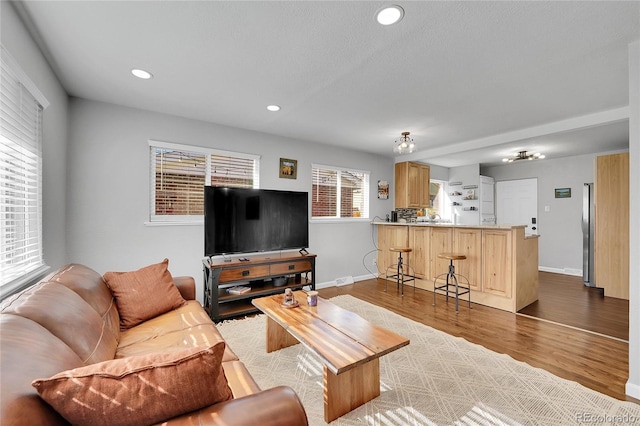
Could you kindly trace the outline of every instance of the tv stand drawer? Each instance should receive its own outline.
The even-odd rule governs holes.
[[[272,264],[270,267],[270,275],[284,275],[299,272],[311,271],[312,267],[311,262],[306,260],[304,261],[295,261],[284,263]]]
[[[259,265],[261,266],[256,266],[241,268],[227,269],[223,269],[220,273],[220,277],[219,282],[222,283],[231,281],[255,279],[265,277],[270,275],[269,265]]]

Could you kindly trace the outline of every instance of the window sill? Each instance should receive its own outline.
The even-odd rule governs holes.
[[[366,218],[314,218],[310,219],[310,223],[370,223],[372,219]]]
[[[201,221],[188,222],[170,221],[145,221],[144,224],[146,226],[153,227],[176,226],[203,226],[205,221],[201,220]]]
[[[4,299],[9,296],[31,286],[35,284],[45,276],[49,272],[50,268],[48,265],[42,265],[36,269],[6,284],[1,288],[0,293],[0,300]]]

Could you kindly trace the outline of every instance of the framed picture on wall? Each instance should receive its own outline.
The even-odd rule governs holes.
[[[295,179],[297,178],[297,160],[282,158],[280,158],[279,176],[280,178]]]
[[[556,188],[555,191],[555,198],[571,198],[571,188]]]
[[[380,180],[378,180],[378,199],[388,199],[389,197],[389,185],[388,181]]]

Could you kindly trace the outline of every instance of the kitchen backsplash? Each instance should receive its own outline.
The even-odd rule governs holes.
[[[417,211],[416,209],[408,208],[401,208],[396,210],[399,222],[402,218],[403,219],[407,222],[415,222],[417,217]]]

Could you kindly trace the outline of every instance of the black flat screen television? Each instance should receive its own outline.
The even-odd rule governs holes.
[[[308,229],[308,192],[216,187],[205,186],[204,217],[205,239],[205,256],[285,250],[290,249],[304,249],[308,247],[309,234]]]

